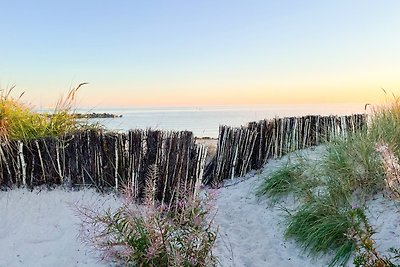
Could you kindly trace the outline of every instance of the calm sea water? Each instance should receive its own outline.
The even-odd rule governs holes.
[[[93,112],[100,113],[104,112],[120,115],[124,117],[109,119],[94,119],[90,121],[102,123],[107,129],[125,131],[136,128],[148,128],[170,130],[189,130],[194,132],[195,136],[200,137],[218,137],[218,129],[221,124],[225,125],[236,126],[244,125],[251,121],[257,121],[263,119],[270,119],[276,117],[312,115],[346,115],[364,112],[364,106],[361,104],[320,104],[316,105],[279,105],[257,106],[215,107],[183,107],[175,108],[171,107],[165,108],[155,107],[141,108],[85,109],[78,110],[78,112]]]

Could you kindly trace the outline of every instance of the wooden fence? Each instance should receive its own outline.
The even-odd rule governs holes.
[[[220,126],[216,157],[209,164],[206,169],[204,183],[218,185],[222,180],[238,176],[243,176],[251,170],[259,169],[271,158],[278,158],[290,152],[316,145],[334,138],[356,132],[366,127],[367,122],[366,115],[362,114],[347,116],[310,116],[279,118],[249,123],[247,127],[238,127]]]
[[[168,132],[148,130],[133,130],[126,133],[104,133],[100,131],[89,131],[79,132],[59,138],[46,138],[38,140],[5,142],[0,145],[0,184],[1,188],[20,186],[32,187],[42,185],[53,185],[66,184],[70,186],[90,185],[102,189],[112,187],[118,190],[122,186],[129,186],[134,196],[140,200],[143,196],[150,166],[157,170],[156,189],[156,198],[161,201],[168,202],[177,194],[178,190],[193,189],[201,183],[204,168],[206,153],[206,148],[195,145],[193,134],[187,131],[179,132]]]

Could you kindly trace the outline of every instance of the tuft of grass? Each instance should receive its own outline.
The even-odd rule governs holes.
[[[304,171],[301,164],[294,164],[288,163],[275,171],[268,176],[261,185],[258,190],[257,193],[259,196],[264,195],[271,197],[280,197],[286,195],[294,190],[295,190],[295,185],[296,183],[302,175]]]
[[[333,250],[337,250],[337,253],[332,262],[342,264],[348,261],[355,247],[354,245],[349,243],[346,234],[351,226],[351,221],[346,210],[346,206],[339,209],[335,200],[325,196],[325,197],[315,199],[315,201],[304,203],[297,212],[290,216],[287,229],[284,235],[288,238],[294,238],[301,246],[303,248],[308,251],[310,255],[316,255],[319,253],[327,253]]]
[[[268,175],[259,187],[256,193],[258,197],[264,195],[270,198],[275,202],[285,196],[292,194],[296,197],[302,198],[304,200],[308,201],[313,198],[313,189],[320,185],[320,181],[314,177],[312,172],[310,173],[311,166],[302,158],[298,157],[294,162],[290,162],[280,167],[275,171]]]
[[[88,126],[78,122],[74,114],[74,109],[76,94],[81,86],[87,83],[82,83],[75,88],[71,89],[65,98],[61,97],[57,103],[55,110],[50,114],[41,114],[37,112],[29,105],[23,102],[22,99],[23,93],[17,98],[13,97],[12,93],[15,87],[11,87],[9,90],[0,90],[0,140],[27,140],[53,136],[59,136]]]
[[[339,266],[345,266],[345,265],[349,260],[352,255],[356,249],[356,247],[355,243],[351,240],[345,240],[341,246],[337,248],[335,255],[331,261],[328,267]]]
[[[381,141],[382,143],[386,143],[393,147],[397,148],[395,151],[398,158],[400,155],[400,151],[399,147],[400,143],[400,98],[394,95],[393,94],[393,98],[389,102],[382,106],[374,107],[371,116],[371,120],[368,131],[370,136],[372,140],[377,141]]]
[[[358,198],[362,203],[365,199],[383,188],[384,184],[384,171],[379,156],[375,150],[375,144],[369,135],[365,131],[348,137],[347,139],[338,139],[328,144],[326,153],[323,159],[322,167],[327,184],[327,189],[330,195],[335,198],[344,202],[350,202],[356,193]]]

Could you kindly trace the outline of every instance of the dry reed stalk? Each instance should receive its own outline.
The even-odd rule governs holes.
[[[400,198],[400,166],[397,158],[386,143],[376,143],[376,150],[379,154],[385,171],[385,180],[386,186],[392,197]]]
[[[20,161],[20,163],[22,174],[22,185],[25,186],[26,186],[26,165],[23,153],[23,142],[19,141],[18,142],[18,153]]]

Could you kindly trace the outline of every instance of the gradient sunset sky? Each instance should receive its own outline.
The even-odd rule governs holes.
[[[194,1],[77,1],[3,1],[0,5],[0,85],[2,90],[16,84],[16,94],[25,91],[24,99],[36,105],[47,106],[55,103],[58,97],[81,82],[90,82],[79,92],[80,106],[120,106],[155,105],[172,106],[277,104],[296,103],[332,103],[345,102],[370,103],[382,98],[382,88],[395,93],[400,91],[400,1],[316,1],[236,1],[232,0]]]

